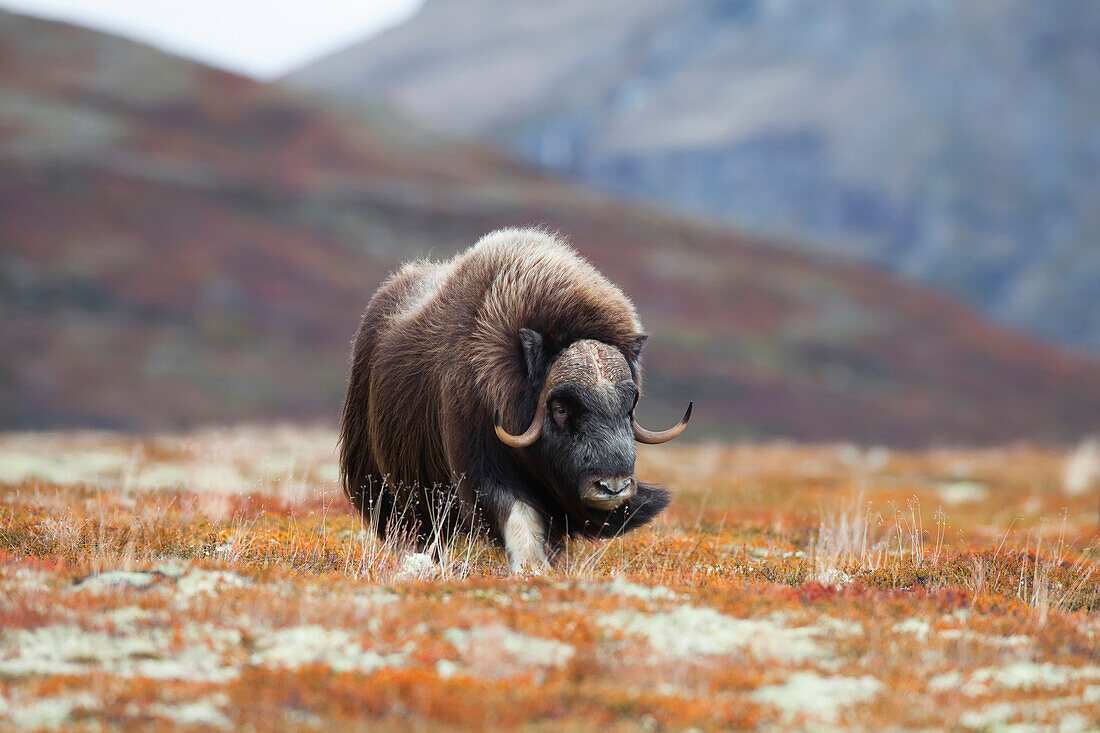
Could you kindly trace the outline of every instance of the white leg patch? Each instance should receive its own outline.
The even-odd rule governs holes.
[[[544,520],[534,508],[518,499],[513,505],[504,526],[504,542],[512,573],[521,573],[528,569],[537,573],[550,568],[546,550],[546,528]]]

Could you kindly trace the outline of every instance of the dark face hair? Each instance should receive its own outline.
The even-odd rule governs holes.
[[[547,394],[547,415],[540,440],[532,447],[536,462],[560,493],[575,501],[592,506],[612,509],[634,492],[622,480],[633,479],[636,454],[631,415],[638,393],[633,381],[629,380],[616,383],[604,382],[595,387],[586,387],[573,383],[561,384]]]
[[[539,439],[526,450],[537,471],[560,501],[576,508],[614,509],[635,494],[637,487],[633,477],[636,453],[632,416],[639,394],[635,382],[629,378],[614,382],[604,379],[589,384],[567,381],[554,385],[542,396],[541,389],[553,361],[550,350],[540,334],[523,328],[520,340],[527,369],[531,398],[539,394],[546,409]]]

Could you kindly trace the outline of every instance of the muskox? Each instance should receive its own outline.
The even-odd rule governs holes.
[[[355,338],[341,428],[340,464],[345,494],[380,537],[399,531],[425,549],[456,531],[485,531],[505,548],[513,572],[544,569],[565,536],[612,537],[648,522],[669,504],[669,492],[635,479],[635,442],[662,443],[681,433],[691,415],[691,404],[679,425],[662,432],[647,431],[633,419],[643,379],[638,357],[646,337],[630,299],[557,237],[537,229],[509,229],[493,232],[448,262],[413,261],[391,276],[371,298]]]

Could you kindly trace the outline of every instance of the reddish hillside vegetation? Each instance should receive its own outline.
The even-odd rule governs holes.
[[[491,229],[510,224],[541,224],[567,233],[577,248],[633,296],[650,333],[647,420],[668,422],[687,397],[697,402],[695,437],[723,434],[904,443],[1002,441],[1022,437],[1061,441],[1100,427],[1100,369],[1096,364],[992,327],[967,309],[869,270],[793,254],[727,232],[617,203],[539,176],[482,149],[435,140],[380,112],[330,109],[279,88],[248,81],[92,31],[3,14],[0,21],[0,333],[0,425],[10,428],[85,425],[138,429],[283,416],[332,418],[341,399],[348,342],[369,295],[389,270],[410,256],[447,256]]]

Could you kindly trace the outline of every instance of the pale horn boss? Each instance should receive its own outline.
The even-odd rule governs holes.
[[[411,262],[388,279],[372,297],[356,335],[341,428],[341,472],[346,495],[381,537],[398,532],[426,550],[456,531],[486,532],[505,547],[513,571],[548,568],[548,558],[566,535],[609,538],[648,522],[669,504],[669,493],[634,477],[635,443],[660,444],[680,435],[690,418],[691,404],[679,425],[664,431],[647,431],[633,417],[642,384],[639,356],[645,337],[633,305],[620,290],[557,238],[542,231],[509,229],[493,232],[447,263]]]

